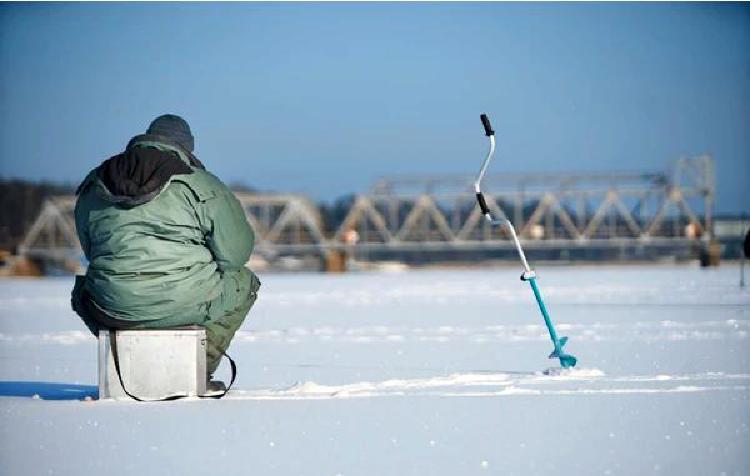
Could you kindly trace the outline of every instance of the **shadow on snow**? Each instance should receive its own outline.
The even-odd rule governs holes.
[[[91,385],[83,385],[63,383],[28,381],[0,381],[0,397],[31,397],[38,395],[40,399],[51,400],[81,400],[87,397],[94,399],[98,398],[98,387]]]

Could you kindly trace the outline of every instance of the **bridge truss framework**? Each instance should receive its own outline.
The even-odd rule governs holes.
[[[643,246],[689,246],[712,237],[712,211],[715,192],[713,159],[709,156],[678,159],[670,172],[656,173],[561,174],[488,176],[485,181],[487,203],[495,216],[509,218],[514,224],[526,249]],[[256,252],[268,260],[285,255],[323,255],[335,250],[392,252],[509,249],[513,247],[505,229],[491,226],[483,219],[474,199],[471,178],[435,177],[385,179],[376,183],[369,193],[356,196],[343,222],[328,232],[317,206],[300,195],[273,195],[236,193],[248,219],[256,232]],[[58,260],[80,255],[73,215],[75,197],[48,198],[19,249],[20,253],[32,258]]]

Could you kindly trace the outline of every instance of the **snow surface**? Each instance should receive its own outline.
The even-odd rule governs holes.
[[[530,290],[515,268],[334,275],[265,275],[259,300],[229,351],[240,364],[236,390],[222,401],[194,400],[158,403],[96,401],[96,343],[68,306],[72,278],[0,280],[0,474],[46,475],[127,474],[432,475],[495,474],[750,474],[750,405],[750,290],[738,288],[739,268],[729,264],[716,269],[681,266],[570,267],[540,269],[539,284],[560,335],[571,337],[566,350],[580,358],[576,370],[544,372],[557,363],[546,359],[552,347]]]

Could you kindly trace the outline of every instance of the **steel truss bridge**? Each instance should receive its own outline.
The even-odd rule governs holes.
[[[636,246],[690,247],[712,237],[712,212],[715,188],[713,159],[709,156],[677,159],[669,171],[653,173],[548,174],[487,176],[482,184],[487,202],[494,216],[511,219],[526,249],[576,249]],[[297,195],[236,194],[257,236],[256,252],[270,261],[281,256],[325,255],[333,251],[382,252],[509,250],[514,247],[505,228],[491,226],[484,220],[475,201],[471,177],[397,177],[378,181],[369,192],[355,197],[343,221],[337,224],[324,223],[319,209],[307,198]],[[20,253],[37,260],[62,260],[81,255],[73,218],[74,196],[48,198],[20,247]]]

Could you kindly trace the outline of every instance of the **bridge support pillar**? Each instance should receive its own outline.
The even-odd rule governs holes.
[[[347,270],[348,253],[344,250],[333,249],[324,253],[324,263],[326,272],[339,273],[348,271]]]

